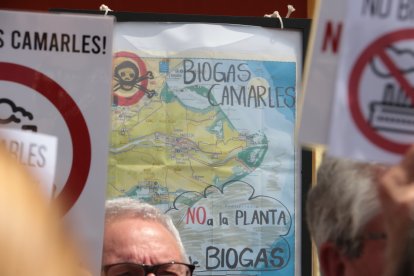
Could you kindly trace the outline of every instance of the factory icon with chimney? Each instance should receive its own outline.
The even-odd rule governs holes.
[[[414,52],[409,49],[399,49],[393,46],[389,46],[386,51],[395,64],[397,71],[392,73],[379,60],[374,58],[371,62],[370,66],[374,74],[385,81],[382,91],[382,100],[369,102],[369,125],[376,130],[404,134],[414,134],[414,108],[412,99],[414,98],[414,86],[410,83],[414,83]],[[396,73],[400,77],[395,77]],[[401,84],[402,81],[406,83]],[[412,80],[410,82],[410,76]]]

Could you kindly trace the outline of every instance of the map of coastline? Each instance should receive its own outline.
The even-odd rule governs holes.
[[[225,271],[231,271],[232,275],[270,275],[276,271],[283,271],[284,275],[291,275],[295,265],[291,257],[295,255],[294,237],[295,233],[295,211],[293,203],[295,192],[295,157],[294,134],[296,106],[296,62],[207,58],[171,58],[141,57],[132,52],[116,52],[114,62],[112,128],[109,157],[108,198],[124,196],[133,197],[157,206],[170,215],[179,231],[191,262],[197,266],[196,275],[221,275]]]
[[[217,102],[209,93],[212,82],[183,85],[180,81],[183,77],[182,67],[183,59],[168,60],[169,72],[162,73],[159,69],[162,59],[145,59],[145,64],[155,77],[147,84],[159,95],[151,98],[144,97],[132,106],[113,106],[111,145],[110,144],[109,197],[114,197],[122,195],[135,196],[152,204],[159,205],[168,204],[183,191],[188,190],[200,192],[210,185],[220,186],[229,181],[241,179],[259,167],[267,151],[267,139],[264,133],[236,129],[219,105],[210,105],[211,101]],[[227,71],[228,79],[237,74]]]

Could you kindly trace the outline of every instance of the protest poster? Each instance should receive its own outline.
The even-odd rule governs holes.
[[[351,1],[348,5],[342,48],[336,84],[336,92],[333,104],[332,122],[329,137],[329,152],[334,155],[363,160],[373,160],[381,162],[394,163],[400,160],[401,156],[414,141],[413,99],[414,95],[412,90],[413,84],[412,72],[413,64],[414,29],[412,25],[413,13],[413,6],[408,1]]]
[[[141,14],[109,12],[118,19],[114,31],[114,48],[112,126],[109,161],[108,198],[127,196],[137,198],[159,207],[172,217],[180,233],[191,262],[197,266],[195,275],[300,275],[300,233],[301,225],[300,194],[297,161],[298,151],[295,132],[297,99],[299,92],[309,20],[284,20],[285,29],[281,30],[279,20],[271,18],[244,18]]]
[[[62,201],[64,205],[64,219],[69,231],[73,232],[83,252],[84,265],[95,275],[100,275],[100,268],[103,233],[104,204],[107,176],[107,152],[109,137],[109,123],[111,94],[110,87],[111,74],[113,18],[89,15],[69,15],[26,12],[0,11],[0,120],[1,128],[19,129],[57,137],[57,156],[54,183],[56,187],[54,199]]]
[[[46,199],[51,201],[56,187],[54,183],[57,152],[57,137],[29,131],[25,131],[8,128],[0,128],[0,145],[4,146],[7,151],[22,165],[29,171],[43,192]],[[0,103],[4,104],[6,100],[5,98],[0,99]]]
[[[306,57],[303,86],[304,88],[304,103],[300,102],[299,115],[300,127],[298,139],[300,143],[308,146],[327,145],[331,120],[332,105],[337,77],[337,71],[341,49],[346,9],[348,1],[336,0],[318,0],[316,3],[308,50],[309,54]]]

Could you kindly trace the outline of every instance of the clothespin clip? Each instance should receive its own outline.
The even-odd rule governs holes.
[[[265,14],[264,17],[274,18],[278,18],[280,22],[281,28],[282,30],[284,27],[283,21],[278,11],[275,11],[271,14]]]
[[[105,14],[103,15],[107,15],[109,11],[114,11],[112,10],[107,6],[104,4],[103,4],[99,7],[100,11],[105,11]]]
[[[264,17],[274,18],[278,18],[280,22],[281,28],[282,30],[284,27],[283,21],[278,11],[275,11],[271,14],[265,14]],[[295,11],[295,8],[291,5],[289,5],[287,6],[288,10],[287,14],[285,18],[289,18],[291,14]]]
[[[291,14],[295,11],[295,8],[291,5],[286,6],[288,7],[288,11],[286,17],[284,18],[289,18]]]

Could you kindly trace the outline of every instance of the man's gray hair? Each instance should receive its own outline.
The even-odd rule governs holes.
[[[325,156],[318,171],[317,178],[317,184],[310,191],[307,198],[306,211],[308,226],[312,236],[316,244],[319,248],[322,243],[329,241],[335,243],[347,255],[351,257],[356,257],[360,254],[361,246],[361,240],[357,238],[361,235],[366,224],[373,218],[380,213],[380,204],[377,191],[376,183],[379,171],[384,166],[376,164],[360,163],[352,161]]]
[[[183,245],[178,231],[170,217],[162,212],[157,208],[147,203],[141,202],[139,200],[127,197],[122,197],[118,198],[112,199],[106,201],[105,208],[105,224],[111,223],[111,222],[119,219],[130,218],[137,218],[145,220],[152,220],[157,222],[166,227],[167,230],[173,235],[177,242],[182,256],[183,260],[187,261],[188,259]]]

